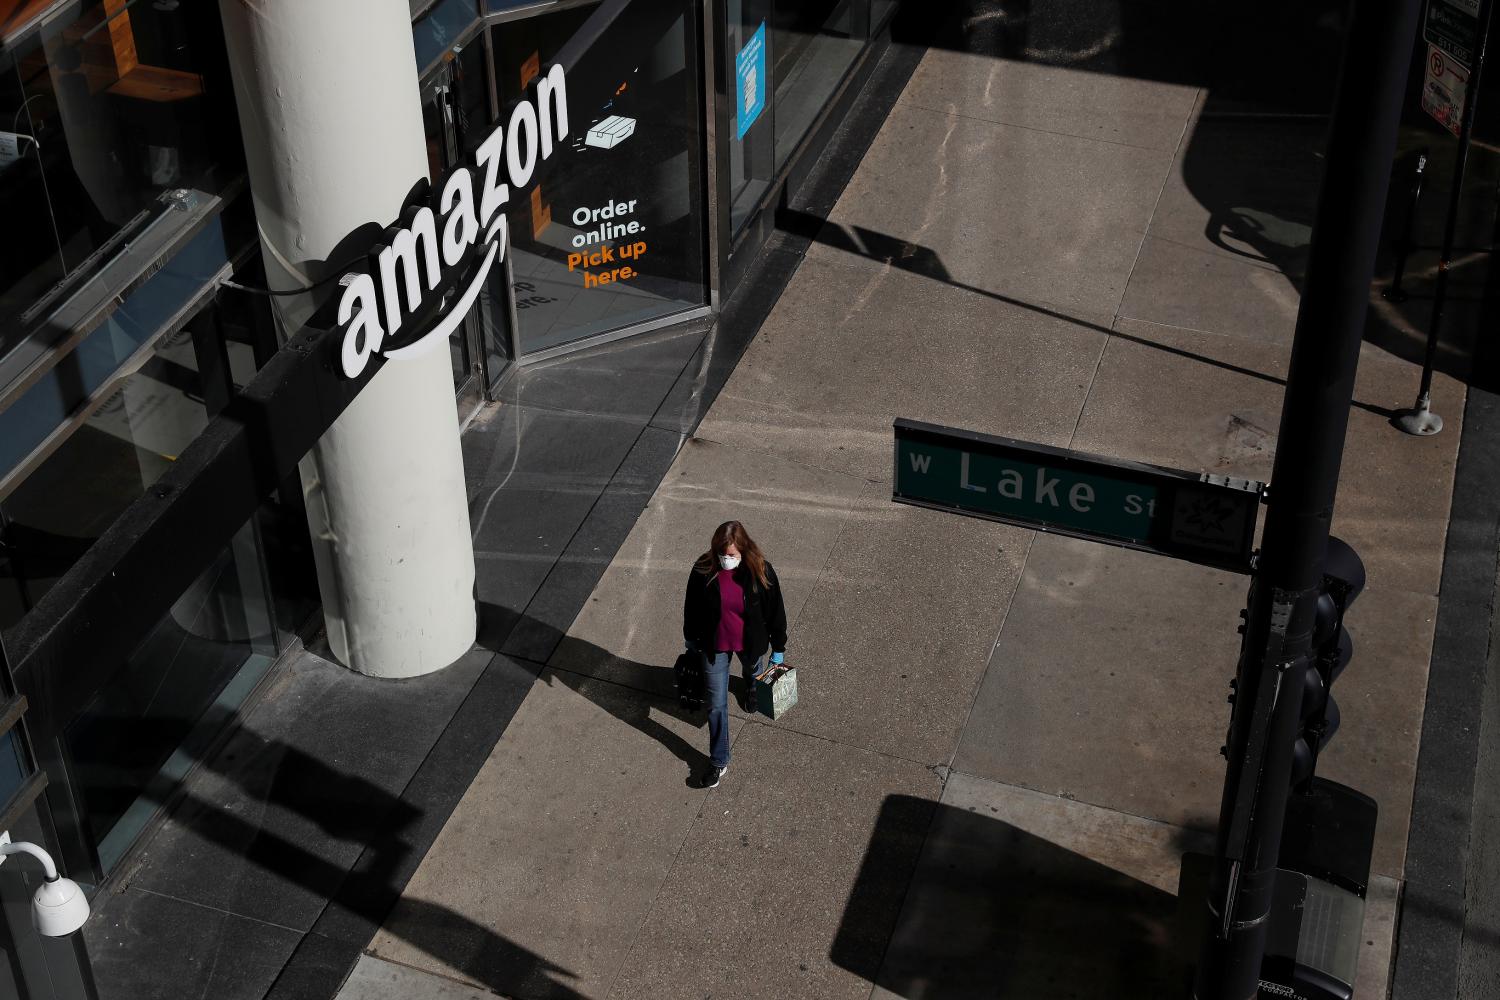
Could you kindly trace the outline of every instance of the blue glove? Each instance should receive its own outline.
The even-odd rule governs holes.
[[[782,665],[784,658],[784,654],[780,652],[773,652],[770,658],[770,663],[774,666]]]

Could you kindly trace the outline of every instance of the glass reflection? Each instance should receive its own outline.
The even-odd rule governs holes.
[[[109,872],[198,759],[273,661],[276,650],[252,522],[247,524],[207,570],[193,582],[114,677],[65,730],[71,775],[104,872]]]
[[[729,96],[731,110],[728,143],[730,214],[732,231],[737,234],[751,215],[769,187],[776,170],[775,148],[777,104],[769,74],[778,37],[767,29],[771,16],[772,0],[729,0],[727,7],[727,36],[720,58],[732,72]]]
[[[775,122],[777,168],[781,167],[790,156],[859,54],[868,35],[870,0],[776,0],[771,34],[773,41],[772,65],[778,114]]]
[[[21,50],[0,52],[0,209],[9,221],[25,223],[0,254],[0,352],[35,325],[59,296],[63,279],[77,280],[107,261],[121,240],[163,210],[160,195],[178,187],[214,188],[214,166],[239,145],[235,116],[212,112],[229,93],[217,3],[142,4],[116,0],[86,0],[71,19],[58,19]]]
[[[513,200],[509,212],[513,290],[522,354],[537,352],[705,303],[705,256],[702,244],[699,103],[691,5],[631,3],[620,12],[602,41],[589,46],[567,73],[570,136],[555,151],[532,190]],[[589,7],[533,17],[492,29],[500,107],[508,108],[597,8]]]
[[[209,567],[182,592],[138,649],[123,659],[118,670],[65,729],[69,779],[83,805],[87,830],[106,872],[117,862],[229,715],[271,663],[278,647],[259,537],[260,515],[246,524]],[[157,481],[207,425],[211,412],[224,403],[235,367],[253,366],[253,345],[226,342],[211,309],[156,345],[140,369],[125,377],[82,424],[0,503],[3,548],[0,575],[12,578],[0,590],[0,626],[12,624],[36,605],[131,503]]]

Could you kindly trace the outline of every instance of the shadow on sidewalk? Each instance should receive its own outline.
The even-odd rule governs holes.
[[[708,762],[706,731],[702,749],[692,746],[682,737],[653,717],[654,713],[706,730],[707,710],[687,711],[678,704],[672,665],[649,664],[625,659],[598,645],[567,635],[557,628],[509,608],[478,600],[481,644],[497,654],[513,630],[526,628],[532,636],[547,635],[552,641],[543,645],[556,651],[566,645],[568,662],[588,665],[588,671],[548,666],[550,676],[620,721],[664,746],[688,768],[687,785],[693,786],[695,778]],[[730,700],[738,698],[743,691],[743,679],[730,675]],[[635,678],[639,684],[604,679],[605,675]]]
[[[1237,365],[1184,349],[1156,342],[1078,318],[1051,308],[973,286],[952,278],[938,253],[933,249],[864,227],[840,224],[797,209],[783,208],[777,214],[778,228],[791,234],[943,283],[955,288],[1056,319],[1166,354],[1236,374],[1284,387],[1287,379]],[[1352,406],[1392,420],[1401,411],[1355,400]]]
[[[964,76],[966,57],[1204,90],[1177,157],[1181,178],[1171,177],[1159,205],[1168,225],[1147,232],[1172,247],[1151,254],[1149,280],[1179,280],[1201,315],[1234,312],[1266,293],[1245,287],[1265,280],[1244,267],[1281,275],[1293,297],[1305,287],[1311,237],[1349,7],[1337,0],[1272,0],[1266,3],[1202,4],[1176,0],[1148,4],[1098,0],[1055,5],[1036,0],[958,0],[940,17],[924,6],[903,10],[892,27],[893,43],[935,49],[944,57],[929,61],[929,77]],[[1434,246],[1446,209],[1455,143],[1418,108],[1423,73],[1420,52],[1410,68],[1400,136],[1364,340],[1393,357],[1420,366],[1425,351],[1436,265]],[[1489,253],[1456,254],[1435,369],[1463,383],[1490,390],[1500,377],[1474,361]],[[1489,244],[1499,160],[1485,148],[1500,127],[1496,101],[1482,100],[1458,243]],[[1429,149],[1428,183],[1415,228],[1424,250],[1409,262],[1405,284],[1412,298],[1403,306],[1382,299],[1405,226],[1414,153]],[[948,281],[922,247],[891,264]],[[1030,99],[1024,76],[989,81]],[[1170,197],[1178,182],[1207,218]],[[1165,322],[1192,327],[1201,320],[1164,312]],[[1191,241],[1190,229],[1199,225],[1202,243]],[[1399,408],[1411,401],[1378,400]]]
[[[835,964],[906,1000],[955,996],[982,996],[1006,1000],[1048,1000],[1077,997],[1155,1000],[1185,996],[1188,969],[1180,953],[1176,897],[991,816],[904,796],[886,798],[829,956]]]
[[[296,928],[307,917],[309,900],[326,900],[304,935],[318,937],[326,920],[341,925],[335,934],[353,959],[381,927],[437,961],[498,992],[521,980],[546,981],[550,997],[582,1000],[569,983],[576,975],[443,905],[401,896],[411,873],[427,849],[421,829],[424,811],[364,778],[344,772],[281,740],[267,738],[241,724],[220,751],[203,762],[205,768],[238,787],[228,806],[189,791],[173,799],[172,824],[192,833],[186,844],[196,857],[153,858],[150,846],[145,856],[151,877],[132,876],[146,890]],[[161,954],[117,956],[136,966],[149,962],[179,985],[196,981],[192,969],[174,973],[175,966],[197,960],[166,940]],[[364,845],[351,870],[333,860],[351,844]],[[117,724],[123,737],[136,723],[127,718]],[[193,849],[194,839],[213,845],[209,850]],[[97,956],[103,966],[115,955]]]

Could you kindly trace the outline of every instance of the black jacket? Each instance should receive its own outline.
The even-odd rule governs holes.
[[[732,573],[745,591],[744,634],[744,654],[752,660],[764,655],[769,645],[773,652],[785,652],[787,640],[787,622],[782,592],[774,568],[767,562],[765,566],[770,587],[762,587],[743,563]],[[690,573],[685,592],[683,633],[686,642],[712,656],[721,612],[717,571],[704,576],[695,569]]]

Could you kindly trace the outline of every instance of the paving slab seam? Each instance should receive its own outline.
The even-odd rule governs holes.
[[[860,494],[856,493],[848,508],[825,558],[824,564],[809,588],[807,599],[803,601],[789,627],[789,632],[799,624],[808,607],[823,584],[834,556],[843,540],[845,532],[853,518],[855,505],[858,503]],[[863,480],[870,485],[878,485],[877,481]],[[826,472],[833,470],[818,470]],[[789,462],[794,465],[799,463]]]
[[[1122,284],[1109,325],[1109,330],[1101,347],[1099,355],[1069,440],[1070,447],[1075,440],[1090,399],[1111,340],[1114,336],[1114,328],[1119,322],[1129,288],[1140,262],[1142,254],[1161,206],[1162,199],[1172,177],[1174,166],[1182,152],[1183,143],[1191,131],[1196,116],[1189,112],[1169,157],[1150,213],[1141,234],[1131,266]]]
[[[569,536],[558,548],[558,556],[553,562],[547,573],[541,580],[524,608],[520,609],[520,618],[527,618],[527,613],[541,596],[561,563],[562,557],[582,532],[617,478],[636,448],[651,426],[648,421],[643,423],[628,448],[622,449],[621,457],[615,468]],[[659,478],[646,503],[653,499],[662,480]],[[497,646],[503,647],[510,636],[508,634],[497,641]],[[582,610],[581,606],[579,612],[575,612],[574,619]],[[681,449],[680,441],[677,451]]]
[[[706,807],[712,799],[710,795],[706,794],[701,797],[699,808],[693,813],[692,820],[683,826],[681,838],[670,863],[664,871],[650,902],[642,911],[642,916],[628,947],[624,949],[614,974],[602,996],[611,996],[621,976],[627,968],[654,911],[671,879],[672,875],[676,869],[693,831],[702,817]],[[741,726],[740,733],[745,730]]]
[[[1090,400],[1111,341],[1114,336],[1114,328],[1119,322],[1129,288],[1140,262],[1141,256],[1160,208],[1163,197],[1186,138],[1190,133],[1195,116],[1190,112],[1185,119],[1177,141],[1168,157],[1155,200],[1140,237],[1131,266],[1123,282],[1102,344],[1075,420],[1075,425],[1069,436],[1069,448],[1075,442]]]
[[[918,766],[938,773],[939,769],[948,769],[947,765],[903,756],[889,751],[847,742],[826,735],[804,731],[777,721],[768,720],[756,713],[745,717],[736,740],[745,732],[750,725],[759,725],[778,732],[784,732],[844,748]]]
[[[1037,533],[1028,531],[1026,550],[1021,559],[1016,578],[1018,584],[1013,587],[995,632],[995,639],[990,643],[984,669],[978,672],[967,710],[952,752],[944,766],[951,772],[972,718],[974,710],[990,668],[990,664],[1014,605],[1020,582],[1024,578]]]
[[[816,465],[784,456],[777,452],[739,443],[731,444],[709,437],[694,434],[693,439],[736,451],[748,451],[769,457],[788,465],[821,473],[840,477],[850,481],[870,485],[882,485],[885,481],[850,474],[846,471]],[[754,403],[759,401],[748,397],[729,394],[720,394],[723,398]]]
[[[1075,796],[1063,795],[1028,785],[1005,781],[950,767],[948,772],[979,781],[1020,790],[1059,801],[1072,803],[1157,825],[1165,828],[1209,836],[1215,833],[1214,827],[1199,827],[1168,822],[1157,817],[1148,816],[1091,801]]]
[[[1032,132],[1077,140],[1131,148],[1151,152],[1165,152],[1157,147],[1093,136],[1082,136],[1075,133],[1041,128],[1035,126],[1003,121],[964,114],[949,109],[932,107],[903,97],[896,102],[907,107],[968,121],[1001,127],[1021,129]]]
[[[873,967],[876,971],[870,978],[870,990],[866,1000],[874,1000],[876,993],[882,989],[880,972],[885,969],[886,962],[901,925],[901,916],[905,913],[907,903],[910,899],[920,871],[920,861],[925,856],[930,838],[942,815],[942,806],[947,790],[951,769],[944,768],[939,772],[940,786],[919,844],[915,852],[916,861],[912,866],[899,899],[892,909],[896,919],[885,939],[879,958]]]
[[[1068,447],[1072,447],[1077,438],[1084,414],[1087,410],[1101,369],[1111,341],[1115,334],[1113,328],[1119,321],[1126,293],[1139,263],[1141,253],[1160,204],[1161,198],[1171,174],[1171,169],[1181,145],[1181,137],[1168,162],[1151,214],[1148,219],[1130,269],[1122,285],[1107,332],[1100,346],[1088,384],[1078,409],[1074,425],[1068,439]],[[1022,574],[1025,568],[1023,563]]]
[[[1258,257],[1238,253],[1229,258],[1222,250],[1205,248],[1159,235],[1151,234],[1150,239],[1163,244],[1176,247],[1189,252],[1214,259],[1229,259],[1248,267],[1276,274],[1285,274],[1283,268],[1275,263],[1262,257]]]
[[[506,1000],[516,1000],[516,995],[498,993],[480,984],[452,977],[440,972],[406,963],[399,959],[376,954],[366,949],[360,953],[380,962],[410,970],[421,975],[444,981],[469,991],[479,991]]]
[[[194,900],[163,892],[138,886],[131,886],[118,893],[131,892],[138,892],[227,916],[243,919],[258,924],[300,935],[306,932],[297,928],[267,920],[243,913],[214,906]]]
[[[208,993],[214,981],[214,977],[218,969],[219,961],[224,949],[224,942],[221,938],[215,942],[213,958],[209,965],[202,993],[199,994],[200,1000],[208,1000]]]

